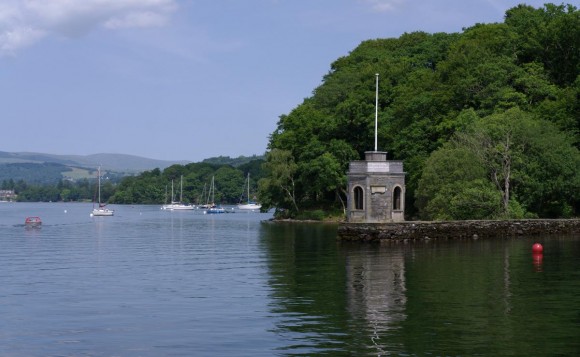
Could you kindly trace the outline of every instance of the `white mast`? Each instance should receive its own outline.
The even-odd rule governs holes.
[[[101,178],[101,174],[100,171],[101,167],[99,165],[98,172],[98,199],[99,209],[101,206],[101,186],[100,182]]]
[[[378,91],[379,75],[380,74],[376,73],[376,94],[375,113],[375,141],[374,150],[375,152],[378,151],[377,141],[378,129]]]

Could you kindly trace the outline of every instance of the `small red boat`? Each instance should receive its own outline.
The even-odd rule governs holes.
[[[42,222],[40,218],[41,217],[27,217],[25,220],[25,226],[30,227],[36,227],[41,226]]]

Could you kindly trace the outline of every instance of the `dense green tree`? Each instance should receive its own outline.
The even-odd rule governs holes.
[[[426,162],[419,184],[417,191],[417,199],[416,203],[421,213],[421,219],[450,219],[454,218],[451,212],[456,211],[456,207],[451,207],[450,202],[452,199],[461,193],[462,189],[458,187],[458,183],[462,183],[467,188],[472,187],[486,178],[486,173],[480,158],[475,155],[472,151],[464,147],[460,147],[456,142],[449,142],[433,153]],[[458,202],[462,198],[456,198]]]
[[[296,174],[298,167],[291,152],[287,150],[277,149],[273,149],[267,154],[264,168],[268,176],[259,181],[259,196],[262,203],[263,207],[267,209],[273,207],[280,209],[289,209],[291,212],[298,213],[299,209],[296,196]]]
[[[55,186],[32,186],[27,189],[22,191],[18,195],[18,201],[25,202],[55,202],[60,201],[60,193]]]
[[[221,166],[215,173],[215,203],[238,203],[244,184],[245,179],[241,171],[230,166]]]
[[[364,41],[346,56],[337,59],[319,87],[289,114],[281,116],[276,129],[271,135],[268,148],[270,156],[265,165],[268,175],[260,185],[260,194],[270,205],[283,208],[292,215],[303,209],[338,206],[344,198],[345,177],[348,161],[362,157],[365,151],[373,150],[376,78],[379,73],[378,129],[378,150],[389,151],[389,158],[404,161],[406,176],[406,217],[438,217],[439,218],[508,217],[527,215],[551,216],[568,215],[578,207],[578,197],[570,192],[575,186],[555,182],[552,178],[565,174],[566,182],[575,182],[579,172],[572,173],[557,160],[545,161],[546,156],[529,154],[530,148],[542,146],[537,140],[531,144],[520,140],[523,136],[540,135],[530,123],[538,121],[555,123],[550,128],[550,139],[573,163],[575,155],[571,150],[570,144],[580,147],[580,94],[578,33],[579,13],[575,6],[547,4],[539,10],[522,4],[509,10],[504,23],[474,25],[457,34],[407,33],[397,38]],[[478,152],[470,145],[485,173],[469,180],[450,181],[434,192],[428,190],[430,155],[440,149],[451,150],[445,143],[462,139],[458,133],[480,144]],[[331,142],[339,142],[349,155],[335,155]],[[451,202],[454,208],[439,212],[437,202]],[[531,190],[532,182],[547,182],[540,191]],[[551,171],[543,176],[533,170],[547,171],[544,166]],[[473,212],[465,212],[470,205]]]
[[[208,196],[210,184],[213,178],[215,186],[214,202],[224,204],[234,204],[239,202],[247,173],[252,171],[256,177],[252,181],[256,187],[255,180],[263,176],[261,169],[262,159],[257,159],[256,162],[251,161],[243,163],[236,167],[226,164],[221,165],[208,162],[194,163],[183,165],[173,165],[162,171],[158,169],[144,172],[137,176],[127,177],[118,184],[113,195],[109,199],[109,203],[158,204],[166,203],[172,200],[177,201],[181,200],[185,203],[206,204],[212,199]],[[183,181],[183,196],[181,197],[181,185]],[[173,197],[171,197],[171,187],[173,181]]]
[[[520,218],[527,214],[549,217],[567,217],[574,214],[574,204],[579,200],[580,184],[580,153],[572,144],[572,140],[550,123],[536,118],[520,109],[514,108],[504,112],[481,118],[455,135],[453,140],[431,154],[425,165],[417,193],[417,204],[424,219]]]
[[[563,5],[546,4],[543,8],[536,9],[526,5],[520,5],[511,9],[506,12],[505,23],[513,29],[518,38],[519,45],[516,53],[520,64],[536,62],[542,63],[555,83],[564,86],[571,85],[577,78],[580,73],[580,69],[578,65],[580,58],[580,14],[574,5]]]

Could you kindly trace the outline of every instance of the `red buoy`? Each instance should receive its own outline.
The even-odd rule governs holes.
[[[539,243],[535,243],[532,247],[532,252],[536,254],[542,253],[543,251],[543,246]]]

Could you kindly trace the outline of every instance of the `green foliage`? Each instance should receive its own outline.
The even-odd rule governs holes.
[[[297,214],[296,219],[301,220],[305,220],[322,221],[325,219],[326,215],[325,211],[321,210],[314,210],[310,211],[302,211],[298,216]]]
[[[241,171],[229,166],[221,166],[215,173],[215,202],[221,202],[238,203],[241,194],[244,188],[244,182],[245,178]]]
[[[455,218],[451,211],[458,211],[450,203],[451,199],[460,193],[476,186],[482,186],[481,184],[485,179],[485,170],[479,158],[471,151],[466,148],[461,147],[454,142],[450,142],[434,152],[429,158],[425,164],[425,168],[421,177],[417,191],[417,199],[416,203],[421,213],[421,219],[450,219]],[[460,181],[464,187],[457,187]],[[463,198],[457,197],[458,202]]]
[[[263,160],[258,159],[240,165],[236,168],[229,165],[218,165],[205,162],[171,166],[162,171],[158,169],[147,171],[135,177],[126,177],[119,185],[109,201],[110,203],[141,204],[160,204],[180,199],[181,176],[183,179],[183,203],[207,204],[211,199],[209,195],[209,186],[213,176],[215,187],[214,202],[221,204],[234,204],[239,203],[241,192],[246,189],[244,185],[247,173],[252,173],[250,180],[250,192],[257,192],[257,180],[264,175],[260,168]],[[172,180],[174,188],[174,198],[171,197],[171,184]]]
[[[20,192],[18,195],[18,201],[25,202],[35,201],[48,202],[55,202],[60,200],[59,191],[55,187],[47,186],[33,186],[28,189]]]
[[[535,118],[519,109],[511,109],[505,112],[482,118],[463,131],[457,132],[453,141],[432,153],[426,163],[416,194],[418,207],[424,219],[475,219],[541,217],[568,217],[572,215],[575,202],[579,201],[580,183],[580,153],[572,144],[571,140],[552,124]]]
[[[554,217],[576,215],[579,204],[577,154],[573,146],[580,147],[580,13],[574,6],[546,4],[542,9],[521,5],[507,11],[504,23],[476,25],[456,34],[407,33],[397,38],[364,41],[347,56],[337,59],[313,95],[286,115],[282,115],[270,139],[265,167],[268,174],[260,183],[260,194],[271,206],[283,209],[284,215],[294,216],[304,208],[321,207],[338,208],[345,199],[345,178],[348,162],[362,157],[365,151],[374,149],[375,73],[379,73],[379,150],[390,150],[389,158],[404,160],[406,173],[406,216],[436,219],[490,217]],[[451,174],[432,168],[438,162],[451,170]]]
[[[11,163],[9,164],[0,164],[0,181],[11,180],[16,181],[23,180],[31,184],[40,185],[55,185],[63,179],[63,174],[72,170],[67,166],[55,163]]]
[[[243,165],[251,164],[253,161],[254,163],[265,159],[261,156],[254,155],[249,157],[244,156],[240,156],[235,158],[232,158],[228,156],[222,156],[209,158],[202,161],[202,163],[205,163],[220,166],[229,165],[235,167],[239,167]]]
[[[259,181],[259,195],[263,208],[268,209],[272,207],[281,208],[292,212],[297,213],[299,209],[296,200],[296,190],[295,192],[296,182],[295,175],[297,170],[297,166],[291,152],[287,150],[273,149],[266,155],[266,161],[263,166],[267,176]]]
[[[453,193],[450,198],[448,210],[449,216],[435,217],[441,219],[443,218],[461,220],[476,219],[494,219],[500,217],[501,195],[489,181],[480,179],[470,181],[459,181]]]
[[[15,183],[12,179],[3,181],[2,185],[3,189],[9,189],[14,190],[17,195],[17,200],[23,202],[45,202],[68,201],[89,201],[95,199],[96,189],[96,178],[89,180],[87,178],[74,181],[62,179],[55,184],[41,183],[30,183],[23,180],[19,180]],[[111,180],[105,179],[102,183],[102,198],[106,200],[115,191],[115,185]]]
[[[517,54],[519,63],[539,62],[543,64],[553,81],[558,85],[565,86],[572,84],[577,78],[580,73],[578,63],[580,59],[580,14],[575,6],[569,5],[563,5],[546,4],[543,8],[537,9],[524,5],[520,5],[506,12],[506,22],[518,37],[519,46]]]

